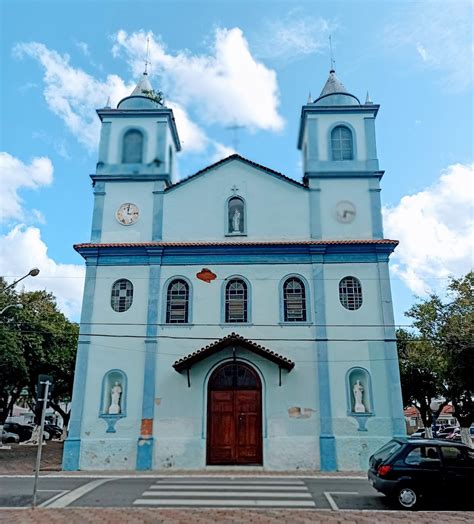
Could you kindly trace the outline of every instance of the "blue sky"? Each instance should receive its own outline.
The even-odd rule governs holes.
[[[57,294],[60,305],[71,318],[78,319],[83,279],[82,261],[71,244],[89,240],[92,206],[90,178],[96,163],[99,123],[94,111],[111,96],[113,104],[130,92],[143,68],[147,35],[151,43],[150,80],[173,108],[184,147],[178,158],[180,176],[184,177],[229,154],[235,146],[230,125],[239,124],[237,152],[294,178],[301,178],[300,156],[296,146],[300,111],[310,92],[317,97],[329,73],[328,35],[332,35],[337,74],[348,90],[364,101],[367,89],[373,101],[382,105],[377,120],[377,146],[381,168],[387,171],[382,181],[386,236],[402,241],[391,264],[396,322],[407,323],[402,314],[413,301],[413,295],[444,290],[449,275],[460,276],[472,267],[473,194],[472,3],[460,1],[343,1],[322,2],[218,1],[207,2],[55,1],[2,1],[1,149],[2,195],[0,202],[2,263],[0,274],[19,277],[36,265],[42,269],[40,276],[24,281],[28,289],[47,288]]]

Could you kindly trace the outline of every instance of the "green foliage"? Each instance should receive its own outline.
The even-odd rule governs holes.
[[[0,278],[0,310],[11,304],[22,304],[22,309],[11,307],[4,311],[0,319],[0,423],[6,418],[8,410],[24,391],[31,405],[36,397],[36,387],[39,374],[48,374],[54,377],[53,400],[55,404],[61,401],[67,401],[71,398],[78,330],[77,324],[70,322],[58,309],[54,296],[46,291],[27,292],[12,290],[3,291],[7,284]],[[59,410],[62,416],[68,415]]]
[[[463,427],[469,427],[474,421],[474,349],[473,344],[474,336],[474,273],[471,272],[459,279],[451,279],[447,289],[450,302],[444,302],[436,293],[415,304],[406,312],[406,316],[413,320],[414,331],[398,330],[397,340],[403,395],[405,405],[415,405],[419,410],[426,425],[429,425],[429,405],[432,398],[442,396],[447,400],[439,409],[449,402],[453,404],[456,416]]]

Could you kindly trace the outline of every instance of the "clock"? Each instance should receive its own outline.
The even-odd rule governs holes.
[[[348,201],[341,201],[337,203],[335,210],[336,219],[342,223],[348,223],[352,222],[355,218],[356,214],[356,210],[355,205]]]
[[[124,225],[132,225],[136,223],[139,217],[139,210],[136,204],[130,203],[124,203],[118,208],[115,215],[118,222]]]

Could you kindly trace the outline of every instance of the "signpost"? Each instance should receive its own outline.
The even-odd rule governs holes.
[[[37,403],[41,403],[41,413],[39,437],[34,480],[33,495],[32,507],[35,508],[37,500],[37,488],[41,459],[43,440],[44,427],[46,411],[50,394],[52,389],[53,379],[50,375],[39,375],[38,384],[38,388]]]

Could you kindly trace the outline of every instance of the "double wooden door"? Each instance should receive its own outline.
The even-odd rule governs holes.
[[[246,365],[243,370],[243,364],[229,364],[217,370],[216,376],[212,377],[209,384],[208,401],[207,463],[211,465],[227,465],[234,464],[239,465],[262,464],[262,427],[261,404],[261,390],[260,381],[253,370]],[[222,378],[227,372],[227,377]]]

